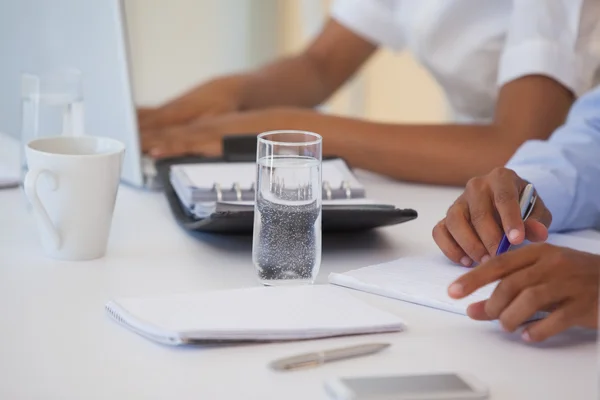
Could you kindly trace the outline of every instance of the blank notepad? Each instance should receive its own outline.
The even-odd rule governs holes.
[[[403,321],[396,316],[373,307],[356,298],[341,288],[330,285],[312,285],[292,287],[262,287],[186,294],[148,298],[132,298],[112,301],[106,304],[106,309],[110,316],[127,328],[141,335],[158,342],[176,345],[204,341],[269,341],[307,339],[346,335],[399,331],[404,327]]]
[[[464,299],[456,300],[450,298],[447,293],[448,286],[463,274],[467,273],[470,269],[453,263],[442,255],[435,255],[426,257],[403,258],[386,263],[362,268],[339,274],[333,273],[329,275],[329,282],[333,284],[439,309],[460,314],[466,315],[466,309],[471,303],[488,299],[499,282],[487,285]],[[593,240],[562,234],[552,234],[548,239],[548,243],[598,254],[600,250],[600,241]],[[542,318],[546,313],[537,313],[532,319]]]
[[[467,306],[476,301],[487,299],[492,292],[495,285],[488,285],[464,299],[458,300],[451,299],[447,293],[447,287],[456,279],[470,270],[452,263],[442,256],[432,256],[428,257],[420,257],[404,258],[386,263],[353,270],[345,273],[333,273],[329,275],[329,283],[401,300],[465,315]]]

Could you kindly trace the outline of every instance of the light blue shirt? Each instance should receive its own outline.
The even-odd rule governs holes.
[[[507,167],[514,170],[519,176],[533,184],[553,216],[550,231],[560,231],[593,228],[600,228],[600,86],[582,97],[573,105],[565,125],[559,128],[548,141],[532,140],[522,145],[508,163]]]

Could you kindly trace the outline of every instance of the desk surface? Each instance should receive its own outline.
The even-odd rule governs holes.
[[[358,296],[405,319],[409,329],[402,333],[287,343],[216,347],[170,348],[145,340],[109,320],[102,309],[105,302],[113,297],[150,295],[258,285],[251,259],[251,241],[249,237],[191,236],[175,225],[162,194],[145,192],[122,186],[118,197],[107,257],[84,263],[63,262],[47,259],[41,253],[34,224],[19,190],[0,190],[0,323],[2,335],[0,342],[0,398],[5,399],[282,399],[326,399],[322,381],[330,377],[350,375],[459,371],[472,373],[491,387],[493,399],[596,399],[597,370],[595,337],[586,332],[572,331],[542,345],[525,345],[517,336],[503,333],[495,323],[478,323],[465,317],[402,302],[356,292]],[[324,238],[322,267],[318,280],[322,284],[330,272],[340,272],[401,257],[436,250],[429,232],[458,194],[459,190],[395,183],[361,172],[358,177],[365,183],[370,197],[390,200],[403,207],[414,207],[421,214],[416,221],[366,234],[328,236]],[[330,364],[316,369],[285,373],[272,372],[266,365],[273,359],[299,352],[383,339],[394,344],[390,349],[374,356]]]

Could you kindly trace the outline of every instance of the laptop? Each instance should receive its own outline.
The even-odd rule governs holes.
[[[0,1],[0,87],[0,131],[19,140],[20,134],[20,74],[25,71],[33,73],[46,72],[63,68],[76,68],[82,72],[85,115],[85,130],[87,134],[115,138],[125,143],[126,151],[121,181],[134,187],[153,189],[158,188],[153,160],[142,155],[139,140],[136,114],[131,85],[124,8],[121,0],[93,0],[89,1],[73,0],[19,0],[15,1]]]

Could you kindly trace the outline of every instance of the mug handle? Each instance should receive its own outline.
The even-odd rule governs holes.
[[[54,191],[58,189],[58,180],[56,175],[47,169],[32,169],[34,170],[29,170],[24,179],[24,187],[25,193],[32,205],[34,212],[39,216],[42,226],[46,231],[53,247],[59,250],[61,243],[61,239],[60,234],[50,219],[45,208],[41,202],[37,193],[37,180],[41,174],[47,174],[51,179],[51,186],[50,190]]]

